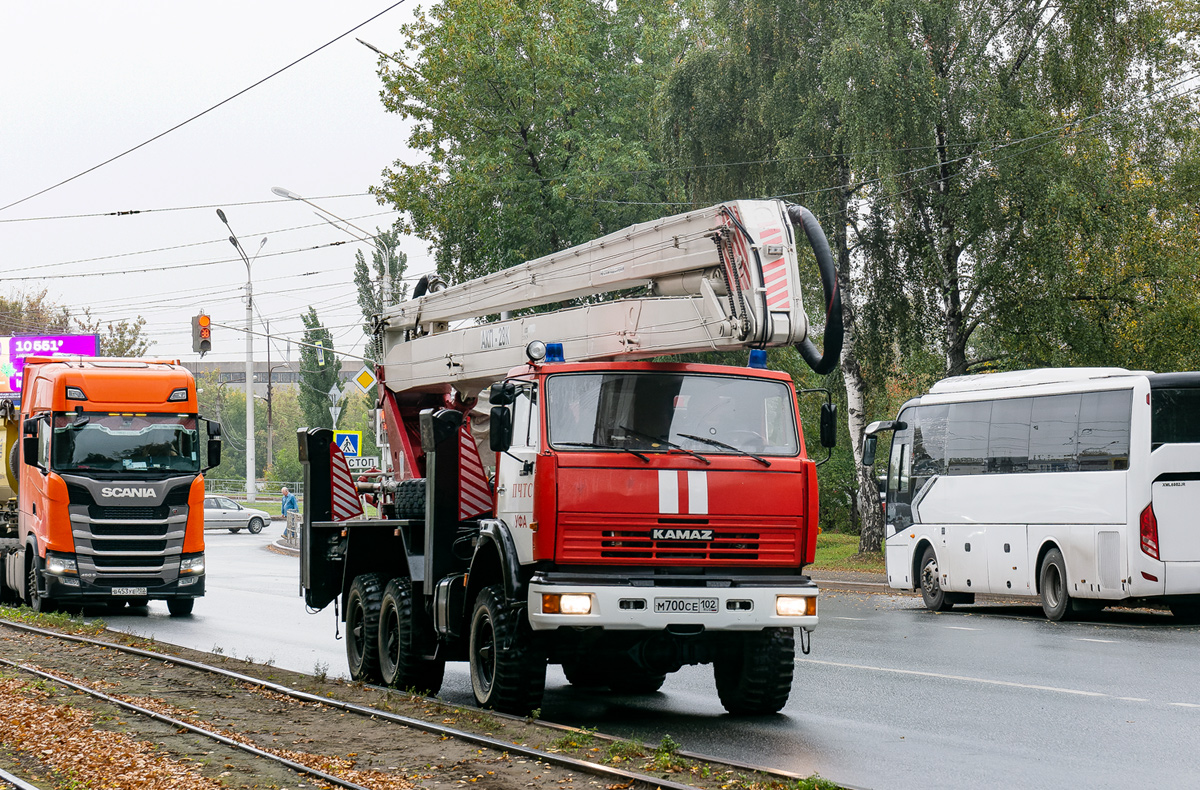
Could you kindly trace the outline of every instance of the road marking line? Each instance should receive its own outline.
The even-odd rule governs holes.
[[[862,618],[848,617],[840,616],[834,619],[850,620],[855,621],[864,621],[869,618]]]
[[[1200,708],[1200,704],[1186,703],[1177,702],[1173,703],[1167,703],[1172,706],[1194,708]]]
[[[1117,643],[1117,640],[1112,640],[1089,638],[1077,638],[1076,641],[1080,641],[1102,643]]]
[[[1125,701],[1142,702],[1146,702],[1149,700],[1144,698],[1122,697],[1116,697],[1117,700]]]
[[[945,626],[946,629],[953,630],[976,631],[980,629],[970,627],[950,626]]]
[[[829,666],[934,678],[963,681],[991,685],[1046,691],[1092,697],[1110,697],[1111,695],[1099,692],[1029,684],[1007,681],[913,670],[850,664],[812,659],[797,658],[795,663],[805,663]]]

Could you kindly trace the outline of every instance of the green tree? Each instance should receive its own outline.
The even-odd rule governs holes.
[[[368,264],[361,250],[357,252],[354,270],[354,281],[358,296],[358,303],[364,319],[363,332],[367,336],[375,339],[365,347],[365,357],[372,372],[382,353],[380,337],[376,336],[374,318],[383,312],[386,306],[403,301],[407,294],[407,285],[403,280],[407,265],[407,256],[398,250],[400,231],[393,229],[389,231],[378,231],[374,239],[375,244],[372,250],[372,262]]]
[[[424,154],[424,163],[396,162],[375,193],[406,214],[402,229],[429,241],[440,273],[452,282],[463,281],[577,244],[663,212],[660,207],[639,204],[663,201],[666,187],[653,152],[651,95],[683,42],[676,35],[682,21],[676,6],[647,0],[613,4],[592,0],[442,0],[404,27],[411,63],[402,55],[379,60],[385,108],[415,122],[408,147]]]
[[[95,334],[98,338],[98,352],[99,356],[124,357],[136,357],[146,355],[154,342],[143,334],[146,319],[140,316],[130,319],[105,322],[97,318],[93,319],[89,309],[85,308],[83,317],[75,319],[79,331],[86,334]]]
[[[44,289],[36,293],[14,292],[8,297],[0,297],[0,335],[61,334],[69,332],[71,325],[70,314],[67,308],[52,301],[48,295],[48,290]]]
[[[339,381],[340,365],[335,355],[332,335],[321,323],[315,308],[310,306],[308,312],[301,315],[305,328],[300,354],[299,389],[299,403],[306,427],[332,428],[332,417],[329,411],[331,403],[328,393]]]

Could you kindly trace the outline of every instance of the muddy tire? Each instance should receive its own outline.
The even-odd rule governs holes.
[[[540,707],[544,692],[547,659],[535,647],[532,633],[525,619],[525,608],[506,604],[500,584],[482,589],[476,601],[471,620],[469,644],[470,674],[474,696],[479,706],[514,715],[523,716]]]
[[[440,690],[444,678],[445,664],[444,659],[430,659],[425,657],[436,639],[431,627],[414,605],[413,583],[408,578],[395,578],[388,583],[382,597],[378,643],[380,672],[384,683],[391,687],[435,694]]]
[[[782,709],[789,697],[792,683],[795,652],[793,628],[769,628],[762,631],[738,635],[735,643],[713,660],[714,674],[719,698],[726,710],[733,715],[761,715],[775,713]]]
[[[346,619],[346,648],[348,668],[352,679],[356,681],[379,683],[382,679],[379,668],[379,659],[377,646],[382,598],[382,580],[379,574],[362,574],[354,579],[345,603]]]

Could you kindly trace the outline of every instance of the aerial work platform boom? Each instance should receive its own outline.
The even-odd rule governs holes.
[[[412,299],[390,308],[381,318],[385,336],[384,380],[393,391],[453,388],[470,397],[525,360],[525,347],[531,340],[550,338],[562,342],[568,358],[579,360],[633,360],[678,353],[799,345],[807,361],[822,373],[834,367],[840,348],[840,307],[832,258],[825,238],[808,209],[775,201],[734,201],[636,225],[583,244],[465,283],[445,288],[419,286]],[[819,353],[808,339],[808,321],[801,298],[796,227],[804,231],[820,266],[826,299],[828,338],[838,337],[838,347]],[[647,295],[468,326],[457,323],[645,286]]]

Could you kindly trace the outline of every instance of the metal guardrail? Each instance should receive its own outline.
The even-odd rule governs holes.
[[[246,483],[244,479],[215,479],[205,477],[206,493],[224,495],[234,499],[244,498],[246,491]],[[267,498],[278,496],[280,488],[286,487],[301,501],[303,497],[303,483],[286,481],[265,481],[259,480],[256,484],[257,495]]]

